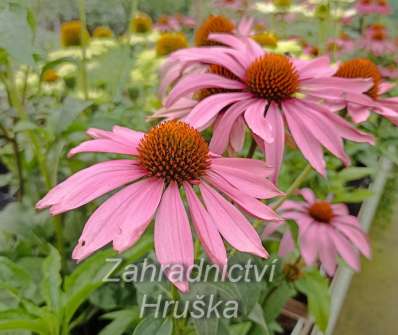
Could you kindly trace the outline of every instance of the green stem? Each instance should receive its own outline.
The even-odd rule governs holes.
[[[312,170],[311,164],[307,164],[307,165],[297,178],[294,181],[286,192],[284,196],[280,198],[273,204],[271,206],[274,210],[278,209],[284,202],[285,201],[298,189],[305,180],[309,174]]]
[[[129,23],[128,21],[127,39],[127,43],[130,44],[132,31],[132,24],[131,24],[135,16],[138,9],[138,0],[131,0],[130,18]]]
[[[22,97],[19,93],[17,88],[15,82],[14,74],[10,62],[7,65],[7,91],[9,95],[9,100],[12,106],[15,110],[17,114],[19,119],[25,121],[29,121],[29,117],[24,105],[22,102]],[[48,189],[52,188],[52,184],[50,175],[45,156],[42,151],[40,141],[36,134],[33,130],[28,130],[27,133],[33,147],[33,151],[37,161],[41,175],[43,176],[46,187]],[[59,217],[54,217],[53,222],[55,227],[55,231],[57,243],[56,243],[61,256],[64,256],[64,246],[63,241],[62,226]]]
[[[86,9],[86,5],[85,0],[78,0],[79,9],[79,13],[81,25],[81,50],[82,58],[80,66],[81,85],[82,87],[84,99],[87,100],[89,99],[88,89],[87,68],[87,38],[88,40],[87,32]]]
[[[251,158],[253,157],[257,147],[257,144],[254,138],[252,136],[251,141],[251,142],[249,150],[247,156],[246,154],[246,158]]]

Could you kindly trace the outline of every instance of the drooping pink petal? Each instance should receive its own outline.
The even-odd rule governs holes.
[[[258,99],[257,101],[249,105],[246,109],[244,116],[248,126],[251,130],[254,133],[264,140],[267,143],[271,143],[274,141],[272,129],[272,124],[266,122],[265,115],[265,110],[268,103],[266,100],[262,100]]]
[[[378,90],[378,94],[380,95],[384,94],[389,91],[396,86],[395,85],[395,84],[390,83],[386,82],[381,82],[383,83],[380,83]]]
[[[213,220],[222,236],[236,249],[243,252],[247,252],[264,258],[268,258],[268,254],[262,245],[261,240],[256,231],[248,221],[231,203],[227,201],[216,191],[205,183],[203,181],[199,186],[206,206]]]
[[[322,264],[327,274],[331,276],[334,275],[336,268],[336,258],[337,256],[336,249],[329,235],[329,230],[334,230],[324,225],[319,225],[318,228],[319,243],[318,241],[319,249],[319,256]]]
[[[289,229],[287,229],[283,235],[283,236],[280,243],[278,255],[281,257],[285,257],[286,256],[295,249],[295,244],[291,233]]]
[[[219,176],[224,179],[236,188],[249,195],[256,198],[265,199],[271,198],[282,195],[283,193],[277,189],[277,188],[273,183],[268,180],[253,174],[248,171],[242,172],[239,170],[232,168],[221,168],[216,165],[210,168]]]
[[[300,234],[300,243],[301,253],[306,264],[309,265],[313,265],[317,257],[319,250],[318,243],[319,245],[318,225],[320,224],[313,221],[312,223],[308,225],[306,229]]]
[[[341,221],[340,223],[338,219],[332,220],[332,224],[342,233],[360,250],[362,254],[369,258],[371,257],[371,250],[369,242],[367,237],[366,234],[357,227],[352,225],[343,223]]]
[[[354,269],[355,271],[359,271],[360,269],[360,264],[358,254],[353,248],[344,236],[336,230],[330,229],[329,232],[329,236],[332,240],[338,252],[342,258],[346,261],[348,265]]]
[[[78,153],[90,152],[93,153],[97,152],[106,153],[110,153],[130,155],[136,155],[137,153],[136,148],[126,145],[114,142],[114,141],[106,139],[96,139],[83,142],[77,146],[71,149],[68,154],[68,157],[71,157]]]
[[[206,178],[209,181],[214,185],[220,190],[225,193],[234,201],[247,212],[256,217],[264,220],[273,221],[277,221],[281,219],[271,208],[255,198],[234,187],[219,175],[212,172],[213,171],[208,171]]]
[[[251,174],[257,175],[260,178],[265,178],[269,177],[272,173],[273,169],[268,166],[264,161],[254,159],[240,158],[236,158],[230,157],[226,158],[222,157],[217,157],[219,158],[212,159],[211,166],[217,166],[218,169],[225,169],[230,170],[230,173],[236,173],[241,172],[239,173],[247,174],[249,170]]]
[[[303,80],[308,78],[327,77],[331,77],[335,73],[337,69],[331,67],[329,57],[324,56],[322,57],[318,57],[312,60],[306,61],[308,60],[294,60],[294,64],[299,73],[300,79]]]
[[[225,107],[229,105],[240,101],[246,99],[251,98],[251,94],[243,92],[245,93],[222,93],[213,95],[206,98],[199,102],[185,119],[184,121],[188,123],[192,126],[199,129],[205,125],[211,120]]]
[[[369,118],[370,114],[370,110],[368,106],[359,105],[351,103],[347,103],[347,109],[350,116],[353,122],[357,124],[361,123],[365,121]]]
[[[242,90],[245,86],[241,81],[229,79],[216,74],[208,73],[201,73],[199,74],[191,74],[181,79],[172,90],[166,100],[165,104],[166,108],[172,106],[176,101],[190,93],[198,91],[205,88],[219,88],[235,90]]]
[[[350,159],[346,154],[344,150],[343,142],[338,132],[335,131],[333,123],[322,114],[313,109],[315,105],[302,105],[300,101],[296,100],[297,101],[292,102],[292,109],[295,108],[296,118],[301,117],[306,130],[310,133],[325,147],[333,154],[341,160],[346,165],[350,165]]]
[[[103,203],[91,216],[85,225],[78,243],[73,252],[72,257],[74,259],[80,261],[112,241],[119,232],[118,226],[119,228],[120,219],[125,218],[126,211],[136,195],[137,188],[136,184],[132,184],[119,191]],[[147,180],[143,180],[141,183],[143,184]]]
[[[237,103],[230,107],[225,112],[221,117],[220,121],[214,127],[213,135],[209,147],[210,151],[215,153],[220,154],[224,153],[228,146],[228,143],[235,123],[239,117],[245,110],[247,106],[250,102],[243,101]]]
[[[343,215],[345,216],[349,215],[348,207],[346,205],[342,204],[333,204],[331,205],[334,215],[339,215],[339,216]]]
[[[178,267],[182,267],[186,270],[192,267],[194,260],[194,249],[191,230],[186,212],[182,201],[180,195],[178,187],[175,182],[171,182],[164,193],[157,212],[154,234],[156,256],[160,264],[169,268],[166,274],[170,281],[183,292],[187,292],[189,289],[187,278],[181,278],[180,272]]]
[[[299,192],[303,197],[308,204],[310,205],[314,203],[316,199],[315,196],[314,192],[310,189],[308,188],[304,188],[299,191]]]
[[[164,185],[163,179],[155,178],[149,178],[141,182],[134,183],[135,189],[135,193],[134,197],[127,207],[123,216],[119,218],[118,222],[119,228],[119,233],[113,240],[113,248],[119,252],[122,252],[131,247],[142,235],[151,221],[160,202],[162,196]]]
[[[223,267],[227,264],[227,255],[224,243],[213,221],[213,220],[200,201],[189,183],[185,182],[184,185],[184,189],[186,194],[193,225],[194,226],[202,245],[211,261]]]
[[[245,140],[245,133],[246,125],[242,116],[241,116],[236,119],[236,120],[233,125],[230,135],[230,145],[235,152],[241,152],[243,148]]]
[[[311,78],[301,81],[300,85],[300,89],[311,92],[315,91],[319,89],[334,89],[340,92],[339,95],[345,92],[361,93],[366,91],[370,89],[373,85],[372,79],[356,78],[351,78],[329,77],[322,77],[320,78]]]
[[[266,159],[267,164],[274,168],[274,172],[272,178],[273,182],[276,183],[278,178],[281,167],[284,154],[285,140],[285,136],[284,123],[283,118],[281,112],[278,107],[275,103],[271,103],[271,104],[265,117],[265,123],[273,125],[271,130],[274,141],[272,143],[268,143],[264,142],[264,147]]]
[[[307,204],[303,203],[305,202],[301,202],[290,200],[285,200],[281,206],[280,205],[279,209],[284,211],[288,210],[292,210],[306,213],[308,208]]]
[[[134,160],[114,160],[96,164],[88,168],[82,170],[73,175],[49,191],[47,195],[37,203],[36,208],[40,209],[51,206],[50,212],[54,215],[79,207],[123,185],[145,176],[147,172],[142,169]]]
[[[318,140],[310,133],[306,131],[306,127],[304,123],[301,118],[300,113],[293,107],[288,103],[284,103],[283,106],[284,112],[291,134],[300,150],[311,165],[316,170],[323,176],[326,174],[325,163],[323,157],[323,152]]]

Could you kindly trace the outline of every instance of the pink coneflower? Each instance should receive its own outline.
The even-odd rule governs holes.
[[[145,134],[120,127],[114,127],[112,132],[98,129],[91,129],[86,133],[93,138],[81,144],[70,151],[70,155],[85,152],[103,152],[121,154],[135,157],[135,159],[111,160],[94,165],[75,174],[51,190],[35,207],[40,208],[50,207],[50,213],[54,215],[77,208],[111,191],[124,187],[102,204],[92,215],[86,224],[78,243],[73,252],[73,258],[80,261],[112,241],[114,250],[121,252],[134,245],[144,232],[155,215],[154,239],[156,255],[159,262],[165,266],[178,265],[188,267],[194,263],[194,251],[191,230],[180,192],[185,193],[193,226],[208,256],[214,263],[224,266],[228,260],[222,237],[236,249],[262,257],[268,256],[256,231],[240,210],[263,220],[279,219],[272,209],[257,199],[267,199],[281,194],[273,184],[266,179],[272,171],[261,161],[237,158],[224,158],[210,153],[207,144],[197,130],[180,121],[171,121],[162,123]],[[185,291],[189,288],[186,281],[177,281],[169,271],[168,276],[181,291]]]
[[[347,78],[370,78],[373,84],[366,93],[368,99],[361,99],[361,101],[344,101],[342,106],[339,107],[340,109],[346,107],[349,114],[355,123],[360,123],[366,121],[372,112],[374,112],[388,119],[395,124],[398,125],[398,98],[394,97],[390,98],[382,98],[382,95],[389,91],[394,85],[382,81],[382,77],[380,71],[374,63],[367,59],[353,59],[340,65],[336,73],[336,77]]]
[[[338,37],[329,39],[328,43],[327,44],[327,48],[326,48],[329,54],[333,54],[335,56],[341,56],[348,53],[352,52],[354,49],[354,42],[351,38],[350,36],[345,33],[343,33]]]
[[[195,46],[198,47],[208,46],[217,47],[221,45],[221,44],[208,38],[211,33],[222,33],[234,35],[244,38],[252,33],[253,20],[250,18],[243,17],[237,27],[235,23],[225,16],[221,15],[211,15],[196,29],[194,38]],[[160,72],[161,81],[159,89],[160,97],[163,99],[169,87],[179,78],[185,73],[203,71],[207,69],[196,62],[192,62],[188,60],[184,61],[179,57],[179,53],[173,53],[161,67]]]
[[[196,128],[202,129],[213,123],[217,117],[221,117],[220,124],[214,131],[210,146],[212,152],[221,153],[226,149],[234,124],[243,117],[249,129],[264,142],[267,161],[276,171],[275,179],[280,168],[283,156],[285,141],[285,126],[286,124],[297,145],[311,165],[322,175],[326,173],[321,144],[348,165],[349,159],[344,151],[343,138],[355,141],[373,143],[373,137],[357,130],[342,118],[329,110],[327,104],[317,103],[315,99],[333,98],[340,101],[343,96],[350,96],[349,92],[355,92],[357,97],[371,85],[370,80],[337,78],[333,77],[335,70],[330,65],[327,56],[309,61],[304,61],[266,52],[256,43],[250,39],[243,41],[231,35],[215,34],[211,36],[214,40],[229,46],[229,48],[207,48],[185,49],[179,53],[184,61],[196,59],[197,62],[208,63],[212,55],[210,72],[206,73],[187,74],[177,83],[166,100],[166,107],[171,106],[182,97],[193,92],[216,89],[222,91],[204,98],[195,106],[184,120]],[[219,75],[226,72],[230,75]],[[212,66],[218,69],[213,71]]]
[[[160,16],[154,25],[156,29],[162,32],[175,31],[180,31],[182,27],[181,26],[179,22],[175,17],[169,16]]]
[[[382,77],[391,80],[398,79],[398,66],[397,62],[394,62],[384,66],[380,65],[378,66],[379,70]]]
[[[386,0],[358,0],[355,7],[359,14],[365,15],[374,14],[386,15],[390,15],[392,11],[392,9],[388,1]]]
[[[182,27],[185,28],[191,29],[195,27],[196,25],[196,21],[193,17],[180,14],[181,13],[177,13],[175,16],[175,18]]]
[[[235,10],[241,10],[247,6],[248,1],[246,0],[214,0],[213,3],[213,7],[218,8],[224,9],[227,8]]]
[[[303,258],[307,265],[313,265],[318,258],[329,275],[335,274],[337,256],[340,255],[354,270],[359,271],[360,265],[358,250],[367,257],[370,258],[371,252],[368,240],[359,223],[356,217],[349,214],[347,207],[343,204],[332,204],[327,201],[317,199],[312,191],[308,189],[302,189],[300,193],[304,197],[304,202],[287,200],[280,208],[282,216],[287,219],[293,220],[298,224],[299,232],[300,251]]]
[[[380,24],[372,24],[365,30],[363,38],[359,42],[359,46],[364,49],[376,56],[382,56],[386,54],[390,54],[395,52],[396,48],[394,44],[389,38],[388,31],[386,27]]]

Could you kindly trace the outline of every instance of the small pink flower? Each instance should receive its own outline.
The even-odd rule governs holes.
[[[181,27],[180,23],[175,17],[171,16],[160,16],[155,24],[155,28],[160,31],[162,32],[175,31],[180,31],[182,27]]]
[[[398,79],[398,66],[397,62],[395,62],[388,65],[384,66],[379,65],[379,70],[382,77],[391,80]]]
[[[357,10],[359,14],[366,15],[376,14],[385,15],[390,15],[392,11],[392,10],[391,6],[387,0],[357,0],[356,5],[356,10]]]
[[[370,246],[366,235],[363,231],[356,217],[349,214],[347,207],[343,204],[332,204],[326,201],[316,199],[314,193],[308,189],[302,189],[300,193],[304,197],[304,202],[287,200],[280,208],[282,216],[287,219],[293,220],[298,224],[299,230],[299,238],[301,254],[307,265],[313,265],[318,258],[319,258],[324,268],[329,275],[335,274],[337,256],[340,255],[347,263],[351,267],[356,271],[360,271],[360,264],[358,250],[369,259],[371,255]]]
[[[366,121],[372,112],[374,112],[388,119],[396,125],[398,125],[398,97],[386,98],[381,97],[395,86],[394,85],[383,81],[381,74],[378,68],[374,63],[367,59],[353,59],[344,63],[340,64],[338,71],[336,72],[336,76],[344,78],[371,78],[373,86],[367,91],[365,96],[355,101],[352,99],[354,95],[346,97],[349,100],[343,100],[341,104],[336,104],[336,111],[340,110],[346,107],[350,116],[355,123],[360,123]]]
[[[241,211],[263,220],[280,220],[273,210],[258,199],[267,199],[282,194],[267,178],[273,171],[260,161],[241,158],[225,158],[212,154],[199,132],[181,121],[172,121],[162,123],[145,134],[121,127],[115,126],[112,131],[89,129],[87,133],[92,139],[82,143],[70,151],[69,156],[84,152],[103,152],[127,155],[136,159],[111,160],[96,164],[73,175],[55,187],[35,206],[40,209],[50,207],[50,214],[56,215],[79,207],[114,190],[120,189],[110,197],[91,215],[73,252],[73,259],[80,261],[99,249],[112,242],[115,250],[121,252],[133,246],[142,235],[155,216],[154,236],[156,256],[160,264],[168,266],[174,265],[185,266],[188,270],[194,261],[194,249],[190,225],[180,192],[185,193],[193,226],[209,258],[217,265],[226,266],[227,258],[223,238],[236,249],[262,257],[269,257],[256,231]],[[166,275],[182,291],[188,291],[188,281],[178,281],[170,270]]]
[[[246,6],[248,1],[246,0],[214,0],[213,3],[213,7],[218,8],[224,9],[227,8],[235,10],[241,10]]]
[[[386,54],[390,54],[394,53],[397,49],[393,42],[389,39],[389,35],[388,31],[384,25],[378,24],[371,25],[365,30],[364,35],[359,41],[359,47],[364,49],[376,56],[383,56]]]
[[[199,64],[210,64],[209,73],[188,73],[178,80],[166,100],[166,108],[173,106],[177,101],[188,94],[206,91],[212,94],[204,97],[183,120],[198,129],[204,129],[220,118],[218,125],[214,130],[210,146],[213,152],[221,154],[227,149],[236,122],[241,122],[242,117],[254,136],[260,140],[265,152],[268,164],[275,169],[274,180],[275,182],[283,159],[285,140],[285,125],[288,128],[298,147],[309,162],[320,174],[325,175],[326,171],[323,156],[322,145],[348,165],[349,157],[344,153],[343,138],[359,142],[373,143],[373,137],[359,131],[329,109],[328,105],[315,101],[328,98],[338,100],[352,92],[359,96],[371,86],[371,80],[337,78],[333,76],[336,70],[331,67],[327,56],[309,61],[305,61],[265,52],[259,45],[249,38],[242,40],[232,35],[222,34],[212,34],[211,39],[229,47],[194,48],[176,52],[175,56],[184,63]]]

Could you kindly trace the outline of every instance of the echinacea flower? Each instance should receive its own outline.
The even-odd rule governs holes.
[[[111,38],[113,35],[113,33],[111,29],[107,26],[99,26],[95,28],[93,32],[93,37],[96,38]]]
[[[145,13],[141,13],[134,16],[130,23],[130,28],[132,32],[139,33],[147,33],[151,31],[153,23],[151,17]]]
[[[388,1],[386,0],[357,0],[356,4],[355,6],[358,13],[364,15],[372,15],[374,14],[387,15],[391,14],[392,9]]]
[[[371,60],[358,58],[350,60],[341,64],[340,65],[335,75],[342,78],[370,78],[373,84],[366,93],[366,99],[362,99],[357,101],[353,101],[345,100],[341,106],[337,108],[338,110],[346,107],[350,116],[355,123],[360,123],[366,121],[372,112],[374,112],[388,119],[396,125],[398,125],[398,98],[394,97],[390,98],[382,98],[382,95],[392,89],[394,85],[383,81],[381,74],[377,66]]]
[[[179,31],[181,30],[181,26],[179,22],[175,17],[162,15],[157,20],[155,24],[155,28],[161,32]]]
[[[211,15],[196,29],[194,38],[196,47],[205,46],[211,46],[215,47],[221,45],[217,41],[209,40],[208,35],[215,33],[219,33],[232,34],[241,38],[244,38],[252,33],[253,20],[244,16],[236,27],[235,23],[225,16],[219,15]],[[179,57],[178,52],[173,53],[161,67],[160,72],[161,81],[159,89],[160,97],[163,99],[169,88],[175,81],[185,73],[206,71],[206,68],[197,63],[190,64],[190,61],[183,61]]]
[[[398,63],[395,61],[387,65],[381,66],[383,65],[379,65],[379,70],[382,77],[391,80],[398,79]]]
[[[297,224],[299,229],[299,241],[301,254],[304,260],[307,265],[313,265],[318,258],[329,276],[335,273],[337,257],[339,255],[345,260],[348,265],[356,271],[359,271],[360,267],[359,255],[358,251],[368,258],[370,258],[371,254],[370,246],[366,235],[363,231],[356,217],[349,214],[347,207],[343,204],[332,204],[327,201],[316,199],[314,193],[309,189],[302,189],[300,193],[303,197],[305,201],[297,201],[287,200],[280,208],[282,216],[286,219],[294,220]]]
[[[73,46],[80,46],[82,41],[81,40],[81,34],[82,26],[80,21],[78,20],[72,20],[74,21],[70,21],[62,23],[60,30],[60,37],[62,46],[66,47]],[[85,34],[83,35],[87,37],[87,39],[90,37],[86,29]]]
[[[186,36],[182,33],[163,33],[159,38],[159,39],[156,44],[156,52],[158,56],[166,56],[177,50],[187,48],[188,46],[188,41]]]
[[[336,70],[330,66],[328,57],[323,57],[308,61],[299,60],[282,55],[267,53],[251,39],[242,40],[231,35],[221,34],[212,34],[211,38],[230,47],[185,49],[178,52],[183,61],[193,61],[210,64],[208,73],[196,73],[184,75],[173,88],[166,100],[166,107],[170,107],[180,99],[188,94],[205,90],[213,90],[210,95],[202,99],[183,120],[198,129],[204,129],[217,120],[210,146],[212,151],[220,154],[226,150],[235,124],[244,120],[247,126],[264,147],[268,164],[275,169],[274,179],[275,181],[283,158],[285,142],[285,124],[289,130],[298,147],[311,165],[322,175],[326,173],[321,144],[346,164],[349,164],[349,157],[344,153],[343,138],[359,142],[373,143],[373,137],[359,131],[341,117],[331,111],[326,104],[318,103],[316,99],[332,98],[339,99],[352,91],[359,95],[370,87],[371,80],[338,78],[332,76]]]
[[[380,24],[372,24],[365,30],[364,35],[360,41],[359,39],[359,47],[363,48],[376,56],[382,56],[386,54],[391,54],[396,51],[396,47],[393,42],[389,38],[389,34],[387,29],[384,25]]]
[[[145,134],[121,127],[114,127],[112,131],[89,129],[87,133],[92,139],[81,144],[70,151],[70,156],[84,152],[102,152],[128,155],[136,159],[111,160],[96,164],[73,175],[52,189],[35,207],[40,208],[50,207],[50,213],[56,215],[79,207],[109,192],[123,187],[102,204],[90,217],[73,252],[73,259],[80,261],[112,241],[114,250],[121,252],[134,245],[144,232],[155,216],[154,238],[156,255],[160,264],[167,266],[179,265],[188,268],[194,263],[194,249],[189,221],[180,192],[185,193],[193,226],[209,258],[216,264],[226,266],[227,258],[223,238],[237,250],[262,257],[268,256],[256,231],[241,211],[263,220],[280,220],[273,210],[258,199],[267,199],[281,194],[267,178],[271,170],[261,161],[237,158],[225,158],[212,154],[198,131],[181,121],[163,122]],[[182,291],[188,290],[188,282],[174,278],[171,269],[166,275]]]

